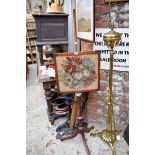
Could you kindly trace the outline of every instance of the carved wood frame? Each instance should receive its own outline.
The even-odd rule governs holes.
[[[58,89],[59,92],[64,93],[74,93],[89,92],[96,91],[100,89],[100,52],[89,51],[87,52],[78,52],[77,51],[78,55],[75,55],[75,52],[56,53],[54,55],[54,59],[56,70],[56,78]],[[82,59],[81,64],[76,64],[78,69],[77,68],[77,72],[71,73],[65,70],[64,67],[64,61],[66,61],[67,57],[72,58],[74,61],[76,57],[77,58],[78,58]],[[88,72],[88,68],[84,67],[83,68],[85,59],[86,60],[89,60],[90,64],[94,64],[94,68],[93,66]],[[67,81],[66,79],[64,80],[62,77],[63,74],[63,77],[71,77],[68,81],[73,82],[74,84],[70,86],[71,85],[65,85],[67,84],[63,81]],[[82,83],[81,86],[82,88],[76,88],[79,87],[78,82],[82,81],[80,82]],[[79,71],[79,66],[83,67],[82,70]],[[70,62],[74,64],[76,63],[74,62]],[[86,73],[89,73],[87,74],[83,74]],[[82,76],[81,77],[81,78],[78,77]],[[77,84],[74,83],[76,83],[77,81]],[[77,74],[75,73],[79,73]],[[83,85],[84,87],[82,87]],[[86,69],[86,72],[85,71]],[[78,75],[80,76],[77,76]]]

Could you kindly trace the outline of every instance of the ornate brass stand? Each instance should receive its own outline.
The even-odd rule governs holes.
[[[108,107],[108,114],[107,125],[108,123],[107,129],[102,131],[103,132],[98,132],[96,131],[90,134],[92,137],[96,137],[97,136],[101,138],[104,141],[110,146],[112,150],[112,154],[115,155],[116,155],[115,150],[113,145],[116,140],[116,132],[119,132],[115,130],[113,130],[113,123],[112,125],[113,119],[113,112],[112,95],[112,83],[113,67],[113,61],[114,51],[114,47],[118,45],[121,39],[121,37],[120,33],[114,31],[114,25],[111,24],[110,27],[111,29],[112,30],[107,33],[105,33],[103,37],[104,43],[107,47],[111,49],[110,54],[110,63],[109,80],[109,90]]]

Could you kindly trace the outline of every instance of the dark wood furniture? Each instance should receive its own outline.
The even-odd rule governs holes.
[[[61,13],[63,14],[33,14],[33,18],[34,17],[36,22],[37,40],[36,45],[38,48],[39,53],[40,57],[40,62],[42,66],[44,64],[43,60],[43,56],[42,47],[44,45],[58,45],[60,49],[60,51],[67,51],[68,49],[68,14]]]
[[[34,19],[35,19],[37,35],[37,40],[36,44],[37,48],[37,62],[38,74],[39,82],[41,82],[43,83],[43,87],[45,91],[45,96],[47,103],[47,111],[49,120],[53,126],[54,122],[54,121],[58,116],[58,114],[56,114],[53,112],[52,99],[54,95],[52,91],[50,90],[56,86],[56,82],[55,78],[51,78],[47,76],[43,76],[39,74],[39,66],[43,65],[47,65],[47,66],[51,63],[47,64],[47,63],[43,61],[43,51],[42,47],[45,45],[59,46],[60,52],[63,52],[68,50],[68,14],[61,13],[63,14],[33,14]]]

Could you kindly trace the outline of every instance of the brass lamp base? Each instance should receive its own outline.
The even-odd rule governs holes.
[[[120,133],[121,131],[122,130],[109,131],[106,129],[100,132],[98,132],[98,130],[93,131],[95,132],[90,133],[90,137],[91,135],[94,139],[94,137],[98,137],[108,144],[111,148],[112,152],[112,155],[116,155],[115,149],[113,145],[116,140],[116,134]]]
[[[104,141],[109,144],[109,143],[113,143],[112,144],[116,141],[116,133],[113,131],[109,131],[106,129],[101,132],[98,132],[98,130],[93,131],[95,132],[90,133],[90,136],[94,138],[94,137],[98,137],[102,139]]]
[[[116,141],[116,135],[114,131],[103,130],[100,134],[102,140],[109,144],[109,143],[113,143],[112,144]]]

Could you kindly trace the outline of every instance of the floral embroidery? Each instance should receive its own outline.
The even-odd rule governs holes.
[[[66,57],[66,60],[63,60],[61,65],[63,69],[64,70],[60,71],[60,80],[64,85],[66,87],[73,89],[79,89],[86,88],[92,84],[94,83],[97,78],[97,74],[95,70],[95,64],[90,58],[85,56],[86,57],[81,58],[77,56],[76,57],[70,56],[72,57]]]

